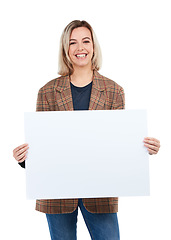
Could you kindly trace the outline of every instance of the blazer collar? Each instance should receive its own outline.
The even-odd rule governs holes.
[[[92,87],[99,91],[100,91],[100,92],[105,90],[105,85],[104,81],[103,76],[98,73],[98,72],[94,70],[93,75],[93,83]],[[60,92],[61,92],[69,88],[70,88],[70,80],[69,75],[65,75],[67,76],[62,76],[59,81],[57,87],[56,85],[56,90]]]

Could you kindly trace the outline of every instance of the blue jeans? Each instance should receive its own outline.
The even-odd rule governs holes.
[[[82,202],[82,199],[79,199],[78,204],[80,208],[82,214],[90,235],[92,240],[119,240],[120,238],[119,233],[119,229],[117,217],[117,213],[91,213],[87,211]],[[51,236],[51,240],[76,240],[77,238],[76,227],[77,229],[77,223],[78,207],[73,213],[63,214],[46,214],[47,219],[49,227],[50,234]]]

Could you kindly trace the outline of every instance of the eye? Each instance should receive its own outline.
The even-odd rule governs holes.
[[[70,45],[76,44],[76,42],[70,42],[69,46]]]
[[[89,43],[91,42],[87,40],[82,43]]]

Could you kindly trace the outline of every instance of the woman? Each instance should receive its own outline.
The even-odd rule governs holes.
[[[79,21],[75,20],[68,24],[64,30],[61,38],[59,60],[59,73],[61,76],[49,82],[39,90],[37,102],[37,111],[54,111],[83,110],[124,109],[124,93],[123,88],[113,81],[101,75],[97,72],[100,68],[101,64],[101,54],[99,45],[92,27],[85,21]],[[78,206],[79,206],[88,229],[92,239],[119,239],[119,230],[117,217],[118,205],[118,198],[67,199],[41,200],[36,200],[36,210],[46,213],[48,223],[51,236],[51,239],[76,239],[76,229]],[[28,148],[28,144],[24,144],[13,150],[14,157],[22,167],[25,167],[26,156]],[[156,154],[160,147],[160,142],[156,139],[148,137],[144,139],[144,144],[147,148],[150,154]]]

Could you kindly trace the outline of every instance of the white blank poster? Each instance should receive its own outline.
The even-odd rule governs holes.
[[[25,140],[29,145],[29,149],[26,164],[26,190],[28,199],[46,199],[79,198],[104,197],[135,196],[142,196],[149,195],[149,162],[147,149],[144,146],[143,140],[147,135],[147,115],[145,110],[100,110],[96,111],[57,111],[25,113]]]

